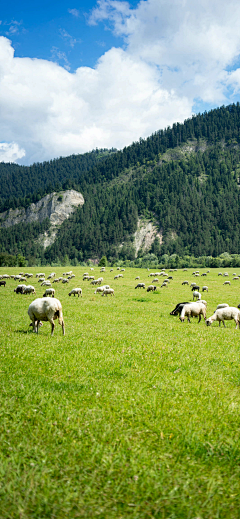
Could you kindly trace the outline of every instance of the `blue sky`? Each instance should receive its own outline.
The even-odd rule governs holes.
[[[82,153],[98,147],[122,147],[157,130],[189,117],[194,113],[240,100],[240,35],[239,26],[240,4],[238,0],[199,0],[195,3],[190,0],[134,0],[127,2],[120,0],[106,0],[70,2],[66,1],[34,3],[24,0],[3,3],[0,15],[0,161],[28,164],[74,153]]]

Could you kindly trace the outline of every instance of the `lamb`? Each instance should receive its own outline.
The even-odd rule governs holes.
[[[201,316],[203,315],[203,316],[206,321],[206,306],[203,304],[199,302],[198,303],[194,302],[196,303],[185,304],[183,308],[180,316],[180,320],[183,322],[186,316],[190,324],[190,317],[199,317],[198,324],[201,320]]]
[[[184,281],[183,283],[182,281],[182,285],[189,285],[189,282],[188,281]]]
[[[26,286],[23,289],[22,294],[35,294],[36,296],[36,292],[34,287],[30,285]]]
[[[70,293],[67,295],[71,296],[73,294],[75,298],[76,293],[77,294],[79,298],[80,294],[82,298],[82,289],[80,288],[75,288],[73,289],[72,289]]]
[[[102,296],[107,295],[105,296],[109,295],[114,296],[114,289],[109,288],[107,289],[105,288],[102,294]]]
[[[232,307],[227,307],[216,310],[215,312],[212,316],[207,319],[206,324],[208,326],[209,326],[215,321],[219,321],[219,325],[220,327],[222,321],[225,328],[225,320],[230,320],[234,319],[234,320],[236,324],[236,330],[239,325],[239,329],[240,327],[240,321],[239,323],[240,317],[240,312],[238,308]]]
[[[203,286],[202,289],[203,292],[206,291],[208,292],[208,287],[207,286]]]
[[[51,288],[47,288],[49,289],[46,289],[44,295],[43,293],[43,297],[55,297],[55,289]]]
[[[196,291],[194,291],[193,294],[193,301],[196,297],[196,299],[200,299],[201,301],[201,296],[200,292]]]
[[[225,285],[231,285],[231,282],[230,281],[226,281],[222,284]]]
[[[28,310],[28,314],[32,322],[33,331],[38,334],[39,325],[41,321],[49,321],[51,325],[51,334],[52,336],[55,328],[54,320],[58,319],[59,323],[62,327],[62,332],[65,336],[65,329],[62,310],[62,305],[58,299],[54,298],[46,297],[48,298],[39,298],[33,301],[29,306]]]
[[[178,303],[172,312],[170,312],[170,315],[174,315],[174,316],[179,314],[180,315],[184,305],[187,304],[189,304],[189,302],[181,302],[183,303]]]
[[[154,291],[158,288],[157,287],[153,285],[149,285],[147,289],[147,292],[152,291]]]
[[[145,283],[138,283],[136,287],[135,288],[135,289],[140,288],[144,288],[145,290]]]

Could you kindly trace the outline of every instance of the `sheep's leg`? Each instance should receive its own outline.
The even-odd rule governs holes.
[[[39,327],[40,321],[41,320],[37,320],[37,327],[36,325],[37,331],[37,335],[38,333]]]
[[[199,314],[199,317],[198,324],[201,320],[201,314]]]
[[[51,326],[51,336],[53,336],[54,328],[55,328],[55,324],[53,320],[50,320]]]
[[[235,329],[239,328],[238,327],[238,323],[239,324],[237,317],[236,319],[234,319],[236,324],[236,328]]]
[[[226,327],[224,319],[222,322],[223,322],[224,327]]]
[[[62,321],[62,332],[64,336],[65,334],[65,328],[64,321]]]

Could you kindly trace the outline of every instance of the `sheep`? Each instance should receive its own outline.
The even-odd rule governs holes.
[[[69,283],[69,280],[67,279],[63,279],[62,282],[63,284],[68,283]]]
[[[42,277],[38,279],[38,283],[41,283],[45,281],[45,278]]]
[[[30,285],[26,286],[23,289],[22,294],[35,294],[36,296],[36,292],[34,287]]]
[[[202,272],[201,277],[203,276],[207,276],[207,273],[203,273]]]
[[[102,296],[107,295],[105,296],[109,295],[114,296],[114,289],[109,288],[107,289],[105,288],[102,294]]]
[[[45,277],[45,273],[38,273],[37,272],[36,277]]]
[[[45,297],[47,298],[39,298],[35,300],[29,305],[28,312],[31,322],[32,320],[33,331],[38,334],[39,325],[41,321],[49,321],[51,325],[51,334],[52,336],[55,328],[54,320],[58,319],[59,323],[62,327],[62,332],[65,336],[65,329],[62,310],[62,306],[59,300],[55,298]]]
[[[159,282],[158,278],[154,278],[153,282]]]
[[[120,274],[119,273],[118,278],[123,278],[123,276],[124,275]]]
[[[223,275],[221,271],[220,273],[219,271],[218,276],[222,276]]]
[[[114,271],[112,270],[114,269],[110,269],[110,272]]]
[[[186,316],[190,324],[190,317],[199,317],[198,324],[201,320],[201,316],[203,315],[203,316],[206,321],[206,306],[203,304],[199,302],[198,303],[194,302],[196,303],[192,303],[184,305],[180,316],[180,320],[183,322]]]
[[[108,285],[104,285],[106,286],[97,287],[94,293],[94,294],[99,293],[101,293],[105,291],[103,290],[110,289],[110,286]]]
[[[59,278],[55,278],[53,281],[53,283],[58,283],[59,282]]]
[[[163,284],[162,282],[161,289],[163,287],[167,287],[168,285],[165,281]]]
[[[189,282],[188,281],[184,281],[183,283],[182,281],[182,285],[189,285]]]
[[[203,292],[206,291],[208,292],[208,287],[207,286],[203,286],[202,289]]]
[[[182,309],[185,304],[189,304],[189,302],[181,302],[183,303],[178,303],[172,312],[170,312],[170,315],[175,315],[173,316],[180,314],[181,314]]]
[[[194,290],[198,290],[199,291],[200,290],[200,286],[199,286],[195,284],[192,288],[191,290],[194,291]]]
[[[230,281],[226,281],[222,284],[225,285],[231,285],[231,282]]]
[[[90,280],[94,280],[96,278],[93,276],[88,276],[88,282]]]
[[[73,294],[75,298],[76,293],[77,294],[79,298],[80,294],[82,298],[82,289],[80,288],[75,288],[73,289],[72,289],[70,293],[67,295],[71,296]]]
[[[98,280],[92,280],[90,284],[93,285],[97,285],[98,284]]]
[[[19,281],[26,281],[27,280],[26,277],[22,276],[23,277],[20,277]]]
[[[103,277],[99,277],[97,280],[100,285],[102,281],[103,283]],[[119,274],[119,276],[120,276],[120,275]]]
[[[43,281],[41,284],[41,286],[44,286],[51,287],[51,283],[48,281]]]
[[[136,287],[135,288],[135,289],[140,288],[146,289],[145,288],[145,283],[138,283]]]
[[[219,304],[216,309],[214,313],[219,309],[226,308],[230,306],[228,304],[222,303],[224,304]]]
[[[72,275],[73,272],[71,271],[67,272],[66,271],[66,276],[68,276]]]
[[[125,268],[123,268],[122,267],[121,272],[125,271]]]
[[[134,279],[136,280],[140,279],[140,276],[138,276]]]
[[[215,321],[219,321],[219,325],[220,327],[222,321],[225,328],[225,320],[230,320],[234,319],[234,320],[236,324],[236,330],[239,325],[239,329],[240,327],[240,321],[239,323],[240,317],[240,312],[238,308],[232,307],[227,307],[216,310],[214,314],[206,320],[206,325],[209,326]]]
[[[229,275],[226,271],[223,275],[223,277],[228,277]]]
[[[16,293],[21,293],[22,295],[24,288],[26,288],[26,285],[21,285],[23,284],[19,285],[14,289],[15,294]]]
[[[90,270],[93,271],[94,271],[94,268],[91,267]]]
[[[150,277],[155,277],[155,273],[151,273],[147,276]],[[161,274],[160,273],[160,275],[161,275]]]
[[[195,298],[198,299],[202,300],[201,299],[201,295],[200,292],[196,291],[194,291],[192,295],[193,295],[193,302]]]
[[[157,287],[153,285],[149,285],[147,288],[147,292],[151,291],[155,291],[157,288]]]
[[[194,283],[191,283],[190,287],[195,287],[196,286],[196,282],[192,282]]]
[[[117,275],[113,277],[115,278],[113,279],[118,279],[119,276]]]
[[[197,303],[201,303],[205,305],[206,307],[207,305],[207,301],[205,300],[199,299],[195,302]]]
[[[207,270],[207,273],[210,273],[210,270]]]
[[[89,276],[89,273],[87,272],[83,274],[83,278],[85,276]]]
[[[239,278],[237,277],[233,277],[233,280],[239,280]]]
[[[4,286],[5,288],[6,284],[6,281],[5,280],[1,280],[0,282],[0,286]]]
[[[187,267],[186,269],[185,267],[183,270],[184,273],[184,271],[188,271]]]
[[[173,277],[172,276],[168,276],[168,280],[173,280]]]
[[[44,295],[43,293],[43,297],[49,297],[51,296],[52,298],[55,297],[55,289],[51,288],[47,288],[49,289],[46,289]]]
[[[117,267],[117,270],[120,270],[120,267]]]

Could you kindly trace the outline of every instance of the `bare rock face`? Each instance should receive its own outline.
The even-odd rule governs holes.
[[[141,248],[145,251],[149,250],[156,237],[158,237],[160,241],[160,245],[161,244],[163,240],[162,235],[158,230],[156,226],[150,221],[142,218],[138,220],[138,226],[136,231],[134,234],[134,243],[136,251],[136,257],[140,248]]]
[[[0,214],[0,226],[6,228],[22,223],[42,222],[44,219],[49,218],[51,224],[49,232],[48,232],[38,238],[44,247],[46,247],[54,242],[57,232],[57,228],[72,214],[76,207],[84,204],[84,199],[81,193],[74,190],[69,190],[59,193],[52,193],[47,195],[35,204],[33,203],[27,208],[22,208],[13,210],[11,209]]]

